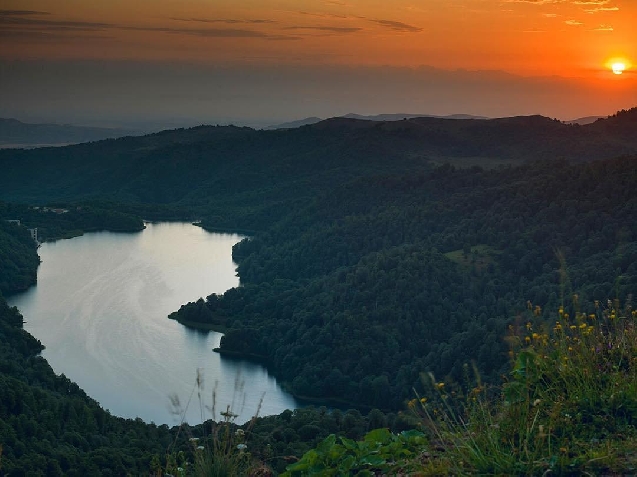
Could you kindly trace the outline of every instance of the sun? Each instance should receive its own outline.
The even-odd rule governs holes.
[[[613,62],[611,65],[611,69],[614,74],[619,75],[623,74],[623,73],[626,69],[626,64],[623,62]]]
[[[633,63],[629,60],[627,56],[623,55],[613,55],[615,56],[608,57],[604,64],[605,68],[606,68],[616,76],[620,76],[631,71],[633,67]]]

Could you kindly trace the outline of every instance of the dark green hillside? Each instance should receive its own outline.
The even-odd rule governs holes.
[[[419,373],[429,369],[439,376],[451,375],[462,381],[465,364],[474,360],[485,375],[497,380],[507,351],[503,341],[504,331],[527,301],[557,308],[562,298],[576,291],[587,301],[615,296],[623,298],[637,285],[636,253],[637,177],[634,157],[579,165],[553,161],[498,171],[439,169],[419,175],[368,179],[320,198],[263,233],[234,247],[244,287],[183,307],[174,318],[222,325],[229,329],[221,342],[221,352],[261,357],[300,397],[333,398],[363,405],[399,408],[419,381]],[[561,289],[558,254],[564,257],[570,270]]]
[[[637,152],[637,136],[626,132],[634,130],[631,111],[585,126],[566,124],[539,116],[487,120],[423,118],[384,122],[337,118],[291,130],[258,131],[247,128],[203,126],[186,130],[167,131],[142,137],[130,137],[60,148],[0,151],[0,199],[34,204],[92,200],[111,201],[136,207],[161,205],[184,215],[207,216],[219,227],[236,227],[265,230],[274,221],[317,194],[362,177],[392,174],[412,174],[425,170],[428,161],[458,161],[463,164],[518,163],[529,160],[565,158],[576,161],[608,158]]]
[[[40,260],[36,252],[36,245],[26,228],[6,221],[7,217],[2,212],[4,204],[0,203],[0,296],[23,291],[35,283]]]

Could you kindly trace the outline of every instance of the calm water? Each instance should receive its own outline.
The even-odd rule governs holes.
[[[20,309],[26,321],[25,328],[46,346],[43,355],[57,373],[64,373],[113,414],[127,418],[141,417],[144,421],[171,425],[179,423],[169,396],[178,396],[182,406],[186,405],[194,388],[198,368],[203,376],[203,404],[210,407],[216,382],[216,412],[224,411],[229,404],[240,415],[238,422],[246,421],[256,412],[259,401],[264,395],[260,415],[276,414],[298,405],[293,398],[282,390],[264,368],[255,364],[222,359],[211,350],[219,345],[221,334],[190,330],[166,317],[182,304],[215,293],[220,293],[239,284],[231,257],[232,246],[242,238],[237,235],[208,233],[200,228],[184,223],[147,224],[146,230],[138,234],[93,233],[73,239],[43,244],[39,251],[42,262],[38,270],[38,285],[8,301]],[[200,406],[196,390],[187,411],[187,422],[201,422]],[[204,419],[212,417],[210,410],[204,410]]]

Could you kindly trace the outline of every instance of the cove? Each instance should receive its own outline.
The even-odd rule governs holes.
[[[57,373],[65,374],[114,415],[169,425],[179,424],[181,419],[171,397],[177,397],[182,409],[187,406],[186,421],[195,424],[220,415],[229,406],[238,415],[237,422],[245,422],[255,414],[261,401],[260,415],[273,415],[299,406],[292,396],[284,391],[260,364],[226,359],[211,351],[220,344],[221,334],[189,329],[166,317],[183,304],[214,293],[219,294],[240,284],[231,256],[232,246],[243,238],[235,234],[210,233],[188,223],[149,223],[143,232],[128,234],[104,232],[91,233],[71,239],[42,244],[39,251],[42,262],[39,268],[37,286],[9,299],[10,305],[18,307],[25,319],[25,329],[45,345],[43,355]],[[194,384],[199,373],[203,382],[200,398]],[[211,413],[214,392],[215,416]]]

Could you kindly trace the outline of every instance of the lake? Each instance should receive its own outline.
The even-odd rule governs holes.
[[[26,292],[9,298],[9,303],[19,308],[25,319],[25,329],[47,346],[43,354],[57,374],[64,373],[114,415],[169,425],[179,424],[180,420],[170,396],[177,397],[182,408],[187,408],[186,421],[193,424],[212,417],[213,391],[216,417],[230,405],[233,412],[238,414],[237,422],[245,422],[255,414],[261,401],[260,415],[270,415],[298,407],[293,397],[282,390],[265,368],[255,363],[223,359],[211,350],[220,344],[221,334],[189,329],[166,317],[183,304],[240,285],[231,256],[232,246],[243,238],[239,235],[211,233],[187,223],[149,223],[143,232],[130,234],[103,232],[91,233],[76,238],[43,244],[38,251],[42,261],[39,268],[37,285]],[[204,380],[200,400],[195,385],[198,372]]]

